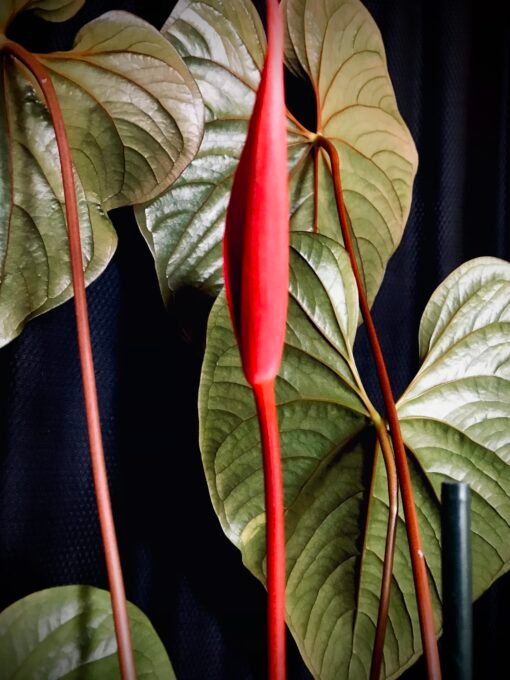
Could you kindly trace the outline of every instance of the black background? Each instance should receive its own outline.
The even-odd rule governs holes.
[[[210,504],[197,446],[196,394],[209,301],[190,290],[181,292],[166,311],[162,306],[152,260],[129,209],[111,213],[119,234],[119,248],[107,271],[89,289],[90,312],[106,450],[128,596],[148,614],[166,646],[180,680],[259,679],[265,676],[265,592],[241,566],[239,554],[223,535]],[[374,313],[397,395],[401,393],[417,369],[417,329],[423,307],[437,284],[461,262],[481,254],[510,258],[509,229],[510,20],[508,8],[466,0],[365,0],[383,35],[399,106],[418,146],[420,162],[410,220],[400,249],[390,263],[384,285],[375,304]],[[106,587],[89,466],[72,304],[68,303],[29,324],[21,336],[0,352],[0,608],[33,591],[53,586],[81,582]],[[76,17],[64,25],[47,24],[33,17],[19,18],[10,33],[36,52],[70,48],[76,29],[108,9],[127,9],[161,27],[175,2],[89,0]],[[505,677],[510,581],[504,577],[475,606],[475,657],[477,677]],[[307,88],[289,77],[289,105],[304,123],[313,124],[313,111]],[[363,333],[357,343],[358,362],[372,393],[376,387]],[[289,661],[289,679],[309,677],[292,642]],[[405,675],[407,680],[423,677],[420,664]]]

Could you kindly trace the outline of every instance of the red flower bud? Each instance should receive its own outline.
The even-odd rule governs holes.
[[[227,216],[223,249],[226,297],[240,350],[244,373],[249,383],[255,385],[274,380],[280,365],[285,335],[288,290],[289,228],[289,210],[286,123],[283,71],[283,20],[278,0],[267,0],[268,46],[265,62],[246,141],[234,180]]]
[[[285,546],[283,489],[277,411],[275,402],[274,381],[280,365],[285,336],[288,292],[289,216],[286,123],[283,71],[283,20],[278,0],[267,0],[268,49],[246,141],[234,180],[230,202],[227,212],[223,254],[226,296],[246,378],[253,388],[260,428],[263,459],[265,497],[268,606],[268,680],[285,680]]]

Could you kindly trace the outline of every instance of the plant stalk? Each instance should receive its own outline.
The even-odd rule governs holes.
[[[386,471],[388,494],[388,516],[384,558],[379,603],[378,616],[371,663],[370,680],[379,680],[384,656],[384,645],[390,604],[391,590],[391,582],[393,570],[398,510],[398,480],[393,451],[385,424],[377,414],[377,418],[373,417],[380,449],[382,453]]]
[[[319,229],[318,225],[319,219],[319,209],[318,205],[319,187],[319,173],[320,151],[320,147],[314,146],[313,152],[314,156],[313,160],[314,166],[314,200],[313,223],[313,232],[318,233]]]
[[[382,453],[386,473],[388,500],[388,512],[385,547],[379,601],[378,614],[371,659],[370,680],[379,680],[384,656],[384,647],[391,597],[391,583],[393,570],[398,512],[398,479],[392,445],[385,423],[370,401],[355,367],[354,359],[352,355],[352,366],[357,382],[359,390],[375,428],[379,447]],[[371,488],[375,480],[372,478]],[[376,447],[375,457],[378,452]]]
[[[274,380],[253,386],[261,437],[263,460],[266,518],[266,538],[268,610],[268,680],[285,680],[286,675],[285,626],[285,590],[286,580],[285,557],[284,503],[282,471],[277,410],[275,400]]]
[[[111,504],[102,439],[99,409],[88,317],[78,210],[71,151],[64,122],[57,95],[47,70],[37,59],[20,45],[5,38],[0,45],[1,50],[10,54],[23,63],[36,80],[44,96],[53,124],[60,159],[69,239],[69,246],[79,351],[92,470],[101,532],[109,583],[122,680],[136,680],[136,676],[124,585]]]
[[[390,428],[406,523],[406,528],[417,600],[421,634],[428,676],[429,680],[440,680],[441,672],[425,557],[423,552],[410,472],[391,384],[375,326],[373,321],[356,257],[342,191],[339,154],[333,143],[319,134],[316,139],[316,143],[325,150],[329,157],[331,164],[336,204],[345,247],[349,256],[358,291],[360,307],[373,355]]]

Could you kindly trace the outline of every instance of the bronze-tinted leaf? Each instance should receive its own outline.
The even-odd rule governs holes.
[[[317,94],[318,130],[308,132],[290,116],[288,132],[292,230],[317,230],[341,242],[341,236],[328,160],[321,150],[315,167],[314,148],[317,132],[331,139],[340,153],[344,193],[369,298],[372,302],[382,282],[387,262],[399,244],[409,212],[417,158],[415,145],[398,111],[379,30],[359,0],[289,0],[285,4],[287,28],[287,62],[292,69],[310,78]],[[162,31],[177,48],[199,84],[207,109],[206,134],[196,159],[169,192],[136,213],[138,220],[155,257],[161,289],[165,298],[180,286],[191,285],[217,295],[222,283],[220,247],[231,181],[242,148],[260,74],[265,44],[260,20],[250,0],[227,3],[217,0],[180,0]]]
[[[49,71],[59,98],[71,146],[75,168],[86,280],[92,282],[104,269],[114,253],[116,237],[106,211],[112,208],[141,201],[154,196],[169,186],[192,159],[201,139],[203,107],[198,89],[179,55],[157,31],[143,21],[124,12],[111,12],[90,23],[78,34],[74,48],[69,52],[42,55],[38,57]],[[26,69],[4,52],[1,56],[0,165],[1,187],[0,228],[0,346],[19,334],[26,320],[59,304],[72,296],[62,182],[53,127],[41,94]]]
[[[347,257],[339,245],[323,236],[296,232],[292,238],[289,314],[284,358],[277,386],[286,497],[287,572],[287,620],[303,656],[314,676],[326,680],[368,679],[377,617],[388,510],[385,468],[375,445],[369,405],[351,356],[357,322],[357,297]],[[489,257],[464,264],[437,289],[425,311],[420,330],[422,367],[397,406],[408,453],[438,632],[441,625],[441,559],[440,484],[446,480],[468,481],[472,489],[472,527],[474,594],[476,598],[510,567],[510,264]],[[211,313],[199,400],[202,455],[212,501],[226,535],[241,550],[244,563],[257,578],[264,582],[265,557],[262,464],[254,402],[244,379],[224,300],[221,295]],[[388,629],[385,642],[383,677],[395,678],[421,655],[421,638],[408,548],[402,510],[399,517]]]

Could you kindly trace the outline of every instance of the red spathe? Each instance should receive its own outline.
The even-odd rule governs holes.
[[[269,0],[267,4],[268,14],[268,50],[245,145],[234,180],[230,202],[227,212],[224,245],[224,272],[227,301],[240,350],[244,373],[250,385],[258,385],[274,380],[279,369],[284,344],[288,293],[289,240],[289,210],[286,123],[283,70],[283,22],[278,0]]]

